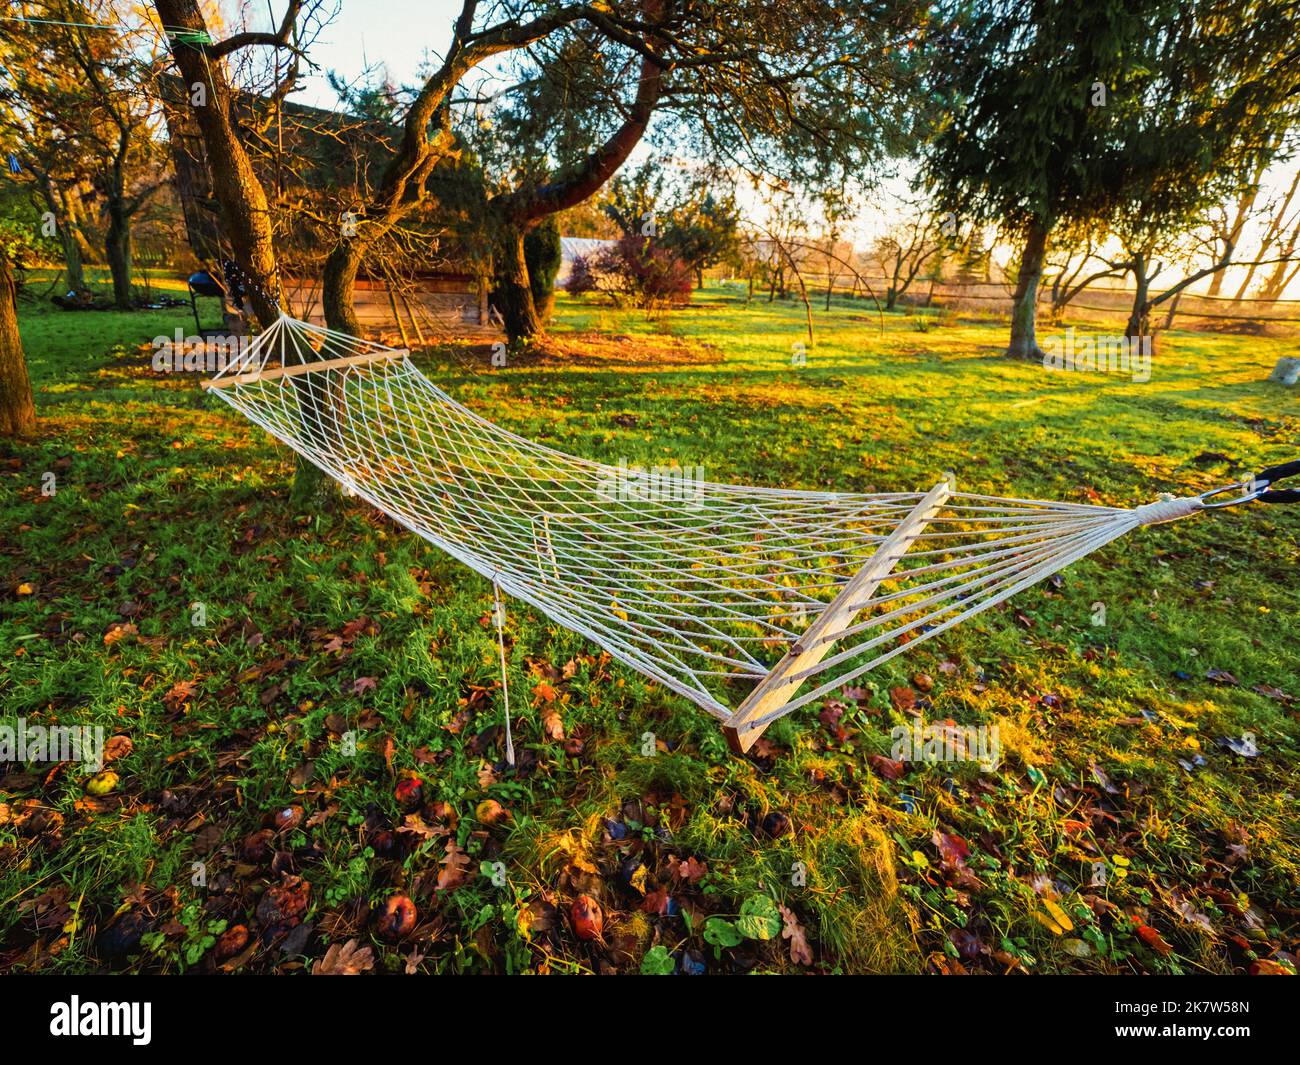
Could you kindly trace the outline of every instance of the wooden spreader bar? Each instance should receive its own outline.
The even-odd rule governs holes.
[[[272,368],[268,370],[252,371],[227,378],[220,377],[201,381],[201,387],[205,389],[225,387],[238,384],[249,384],[308,373],[390,360],[409,355],[409,349],[393,349],[377,352],[365,353],[352,356]]]
[[[836,597],[813,622],[766,677],[759,683],[723,725],[723,732],[733,753],[744,754],[768,726],[747,727],[747,723],[765,716],[790,701],[807,678],[793,680],[789,679],[814,666],[829,653],[839,635],[849,628],[865,604],[948,499],[953,490],[951,479],[947,477],[927,493],[887,538],[879,544],[872,556],[844,586]]]

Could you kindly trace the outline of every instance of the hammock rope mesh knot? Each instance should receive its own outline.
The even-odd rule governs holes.
[[[721,719],[734,748],[744,750],[775,719],[825,697],[881,663],[1014,595],[1139,526],[1171,521],[1203,509],[1199,498],[1165,499],[1133,509],[986,496],[955,491],[946,479],[926,493],[822,493],[693,481],[687,500],[679,486],[611,492],[609,485],[629,471],[565,454],[510,433],[463,407],[419,371],[406,353],[284,316],[255,339],[238,359],[205,387],[369,503],[520,599]]]

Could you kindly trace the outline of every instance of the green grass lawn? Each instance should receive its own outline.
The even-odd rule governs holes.
[[[728,755],[714,719],[515,601],[507,625],[519,772],[506,772],[490,584],[361,505],[335,516],[295,513],[288,501],[291,454],[199,390],[194,376],[152,374],[142,343],[193,324],[186,311],[75,314],[24,304],[21,322],[42,423],[38,441],[0,447],[0,689],[4,723],[101,725],[111,739],[110,779],[74,763],[0,766],[0,971],[311,969],[332,945],[359,940],[376,970],[457,972],[744,971],[1237,972],[1294,968],[1300,863],[1298,511],[1257,505],[1136,532],[1040,586],[876,670],[825,714],[810,706],[776,723],[753,759]],[[1001,357],[1005,323],[886,317],[847,299],[815,314],[816,338],[800,368],[791,355],[807,338],[800,304],[743,303],[743,290],[716,285],[685,309],[655,317],[561,297],[547,352],[492,370],[486,344],[429,352],[428,372],[456,397],[507,429],[609,463],[702,465],[709,480],[862,491],[923,490],[951,469],[961,490],[1127,506],[1216,486],[1296,454],[1296,393],[1265,381],[1287,341],[1172,333],[1163,338],[1149,383],[1100,374],[1055,374]],[[999,727],[1000,767],[891,762],[891,727],[929,719]],[[605,913],[600,940],[578,938],[569,910],[579,894],[596,898]],[[1257,757],[1227,748],[1253,733]]]

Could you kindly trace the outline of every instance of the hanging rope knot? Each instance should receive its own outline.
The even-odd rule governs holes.
[[[1205,508],[1199,497],[1175,497],[1171,495],[1166,495],[1157,501],[1135,508],[1133,513],[1140,525],[1150,525],[1168,522],[1189,516]]]

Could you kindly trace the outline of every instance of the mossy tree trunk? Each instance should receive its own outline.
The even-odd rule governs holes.
[[[172,53],[187,87],[204,86],[203,103],[192,107],[201,134],[224,235],[235,261],[254,283],[249,295],[255,315],[264,329],[274,323],[281,313],[278,269],[274,249],[270,207],[262,185],[255,172],[232,117],[232,94],[221,57],[208,55],[200,48],[176,43]],[[299,457],[291,500],[316,512],[332,509],[342,499],[336,485],[314,466]],[[206,25],[197,0],[154,0],[162,25],[197,33],[206,33]]]
[[[39,181],[42,197],[54,221],[64,260],[68,290],[80,292],[85,288],[83,258],[77,236],[76,225],[64,195],[56,186],[51,176],[32,167]]]

